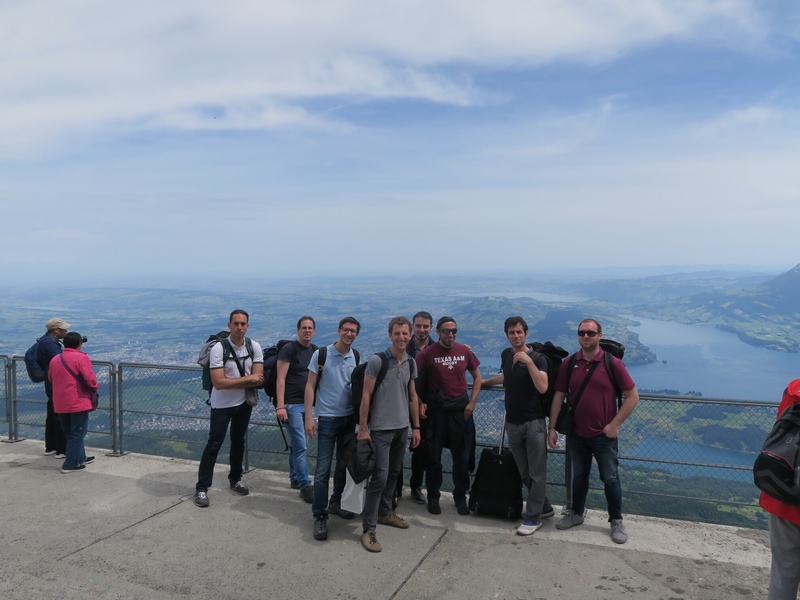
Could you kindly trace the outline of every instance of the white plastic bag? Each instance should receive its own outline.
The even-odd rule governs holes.
[[[342,509],[352,512],[359,515],[365,507],[367,479],[358,484],[355,483],[348,470],[346,474],[346,484],[343,493],[340,505]]]

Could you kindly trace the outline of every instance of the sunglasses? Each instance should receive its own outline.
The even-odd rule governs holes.
[[[592,338],[600,334],[601,333],[597,331],[585,330],[579,330],[578,332],[578,336],[580,337],[584,337],[584,336]]]
[[[443,335],[450,335],[448,334],[456,335],[459,329],[455,328],[450,329],[448,328],[444,328],[439,330]]]

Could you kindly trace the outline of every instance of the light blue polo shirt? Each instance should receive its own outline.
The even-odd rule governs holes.
[[[353,407],[351,391],[351,375],[356,365],[355,355],[352,348],[343,356],[332,343],[327,348],[327,356],[317,393],[315,412],[317,416],[334,417],[348,416],[353,414]],[[313,353],[307,369],[317,374],[319,350]]]

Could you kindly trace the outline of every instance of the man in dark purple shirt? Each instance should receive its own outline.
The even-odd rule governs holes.
[[[618,472],[618,442],[619,428],[638,404],[639,396],[634,383],[622,362],[614,356],[612,363],[615,378],[625,400],[620,406],[617,402],[617,392],[605,365],[604,351],[599,346],[603,328],[595,319],[585,319],[579,324],[578,335],[580,347],[570,373],[571,358],[562,363],[556,383],[556,389],[551,408],[548,442],[551,448],[555,448],[558,440],[555,424],[564,398],[577,392],[588,376],[588,382],[579,398],[574,415],[574,431],[567,434],[567,452],[571,458],[573,475],[572,510],[556,524],[557,529],[567,529],[584,523],[586,499],[593,455],[596,460],[606,496],[612,540],[617,543],[625,543],[628,538],[622,519],[622,492]]]

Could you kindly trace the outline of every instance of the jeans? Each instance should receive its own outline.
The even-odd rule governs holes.
[[[67,469],[73,469],[84,463],[86,459],[84,444],[84,440],[88,429],[88,423],[89,411],[79,411],[81,412],[57,414],[63,434],[66,439],[66,451],[65,458],[62,468]]]
[[[539,520],[546,497],[547,454],[546,449],[547,427],[544,418],[533,420],[520,424],[507,423],[509,446],[521,476],[523,484],[527,487],[528,493],[525,508],[522,515],[523,519]]]
[[[449,436],[449,412],[442,410],[436,410],[432,418],[433,422],[428,425],[432,430],[432,461],[426,472],[426,482],[429,502],[440,498],[440,491],[443,479],[441,458],[444,446]],[[464,423],[464,442],[461,448],[450,449],[453,466],[452,476],[454,489],[453,496],[456,503],[466,500],[466,495],[470,487],[469,460],[472,447],[474,424],[474,420],[471,415]]]
[[[322,416],[318,417],[317,434],[317,442],[318,446],[316,467],[314,478],[312,513],[314,517],[327,516],[329,482],[334,453],[336,454],[336,468],[334,472],[334,479],[333,492],[330,498],[330,504],[340,504],[346,480],[345,469],[343,457],[348,437],[353,437],[355,430],[355,417],[351,415],[339,417],[328,417]]]
[[[243,464],[246,435],[252,410],[251,406],[245,402],[235,407],[215,409],[211,407],[211,413],[209,438],[201,458],[199,469],[196,491],[207,491],[211,487],[216,460],[230,424],[230,464],[229,481],[232,485],[241,480],[243,472]]]
[[[290,436],[290,440],[291,452],[289,458],[289,462],[290,480],[298,483],[301,489],[311,485],[308,469],[307,456],[307,442],[305,432],[305,425],[304,418],[305,408],[304,404],[287,404],[286,407],[288,418],[287,426]]]
[[[593,455],[597,462],[600,477],[603,482],[610,521],[614,519],[622,519],[622,494],[621,485],[618,474],[618,442],[617,438],[612,439],[602,434],[591,438],[584,438],[570,433],[567,437],[567,450],[570,454],[573,472],[573,489],[572,508],[575,514],[582,515],[584,509],[589,487],[589,480]]]
[[[798,589],[800,585],[800,526],[770,513],[770,542],[772,558],[768,600],[795,600],[798,596]]]
[[[405,450],[408,434],[408,427],[402,429],[370,431],[370,435],[375,448],[376,462],[376,467],[367,487],[365,505],[362,524],[364,531],[376,528],[378,514],[385,515],[392,511],[392,498],[395,492],[397,477],[402,469]]]

